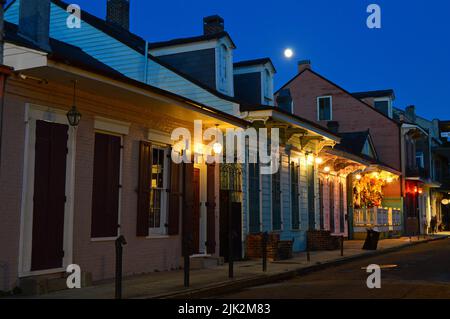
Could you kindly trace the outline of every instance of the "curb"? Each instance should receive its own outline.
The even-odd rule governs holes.
[[[194,299],[209,298],[226,294],[248,288],[284,281],[300,275],[304,275],[328,268],[337,266],[357,260],[373,257],[401,250],[405,248],[440,240],[448,239],[450,236],[441,236],[443,237],[433,238],[421,241],[408,243],[393,247],[387,248],[382,250],[366,252],[351,256],[345,257],[292,270],[281,273],[256,275],[253,277],[223,282],[200,288],[190,289],[173,293],[163,294],[154,296],[140,297],[138,299]]]

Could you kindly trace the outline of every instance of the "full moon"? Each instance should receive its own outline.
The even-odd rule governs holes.
[[[285,48],[284,55],[286,58],[292,58],[293,54],[294,54],[292,49],[288,48],[286,50]]]

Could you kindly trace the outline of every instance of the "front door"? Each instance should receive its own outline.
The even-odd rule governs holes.
[[[34,271],[61,268],[63,264],[64,251],[63,249],[65,205],[66,199],[65,191],[66,177],[66,168],[68,129],[67,125],[51,123],[43,121],[36,121],[36,128],[35,160],[34,175],[33,221],[32,236],[32,251],[31,270]]]
[[[233,260],[240,260],[242,257],[242,208],[242,204],[238,202],[232,202],[230,194],[230,191],[224,190],[220,190],[220,228],[219,232],[220,240],[220,256],[224,257],[225,261],[228,261],[230,239],[231,239],[233,255]],[[229,226],[231,221],[231,227]]]
[[[193,237],[193,254],[199,254],[200,230],[200,169],[194,167],[194,173],[192,186],[193,188]]]

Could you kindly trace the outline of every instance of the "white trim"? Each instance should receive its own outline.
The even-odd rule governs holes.
[[[333,100],[331,95],[327,95],[323,96],[319,96],[316,98],[317,110],[317,120],[320,121],[332,121],[333,119]],[[324,98],[329,98],[330,100],[330,119],[320,119],[320,115],[319,102],[320,99],[326,99]]]
[[[67,122],[65,111],[63,110],[25,103],[25,130],[24,153],[23,180],[22,191],[20,236],[19,251],[18,276],[23,277],[34,275],[53,273],[63,271],[68,265],[72,263],[73,253],[73,228],[74,192],[76,145],[76,128],[71,127]],[[31,271],[33,211],[34,181],[35,150],[36,132],[36,121],[45,119],[55,123],[68,125],[68,140],[67,142],[68,152],[66,160],[66,201],[65,206],[63,248],[65,253],[62,262],[63,266],[62,268],[37,271]]]
[[[149,226],[148,230],[149,234],[147,237],[151,237],[156,236],[158,237],[163,236],[167,236],[168,230],[166,226],[168,222],[169,202],[169,197],[167,191],[169,186],[170,170],[170,162],[168,158],[169,152],[169,146],[161,146],[156,144],[152,144],[151,148],[152,154],[154,149],[158,149],[163,151],[163,186],[161,190],[160,225],[158,228]]]
[[[173,145],[174,141],[171,138],[170,134],[163,132],[150,129],[149,128],[147,135],[147,139],[150,141],[154,142],[158,142],[169,146]]]
[[[163,47],[150,49],[150,54],[151,54],[157,57],[160,56],[175,54],[190,52],[193,52],[201,50],[213,49],[217,47],[218,39],[212,39],[212,40],[193,42],[185,44],[168,45]]]
[[[373,104],[373,106],[376,110],[375,103],[378,102],[388,102],[388,117],[393,118],[393,114],[392,99],[389,97],[383,97],[381,98],[375,98]]]
[[[95,130],[110,132],[122,135],[128,135],[131,124],[127,122],[124,122],[106,118],[97,116],[95,116],[94,127]]]

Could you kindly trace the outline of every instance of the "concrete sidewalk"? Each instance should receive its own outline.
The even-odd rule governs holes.
[[[379,241],[378,251],[362,251],[363,241],[345,241],[344,257],[340,257],[340,251],[311,252],[311,261],[307,262],[305,253],[300,253],[290,260],[268,263],[267,272],[263,273],[261,260],[236,262],[234,266],[235,279],[228,279],[228,264],[212,268],[192,271],[190,278],[191,284],[190,288],[183,288],[183,270],[154,273],[123,279],[123,298],[203,298],[235,291],[241,289],[291,278],[297,275],[315,271],[340,264],[348,261],[388,252],[429,241],[448,238],[450,234],[440,234],[431,237],[387,239]],[[31,298],[78,299],[107,299],[114,298],[114,282],[78,289],[66,290],[45,295],[37,296]]]

